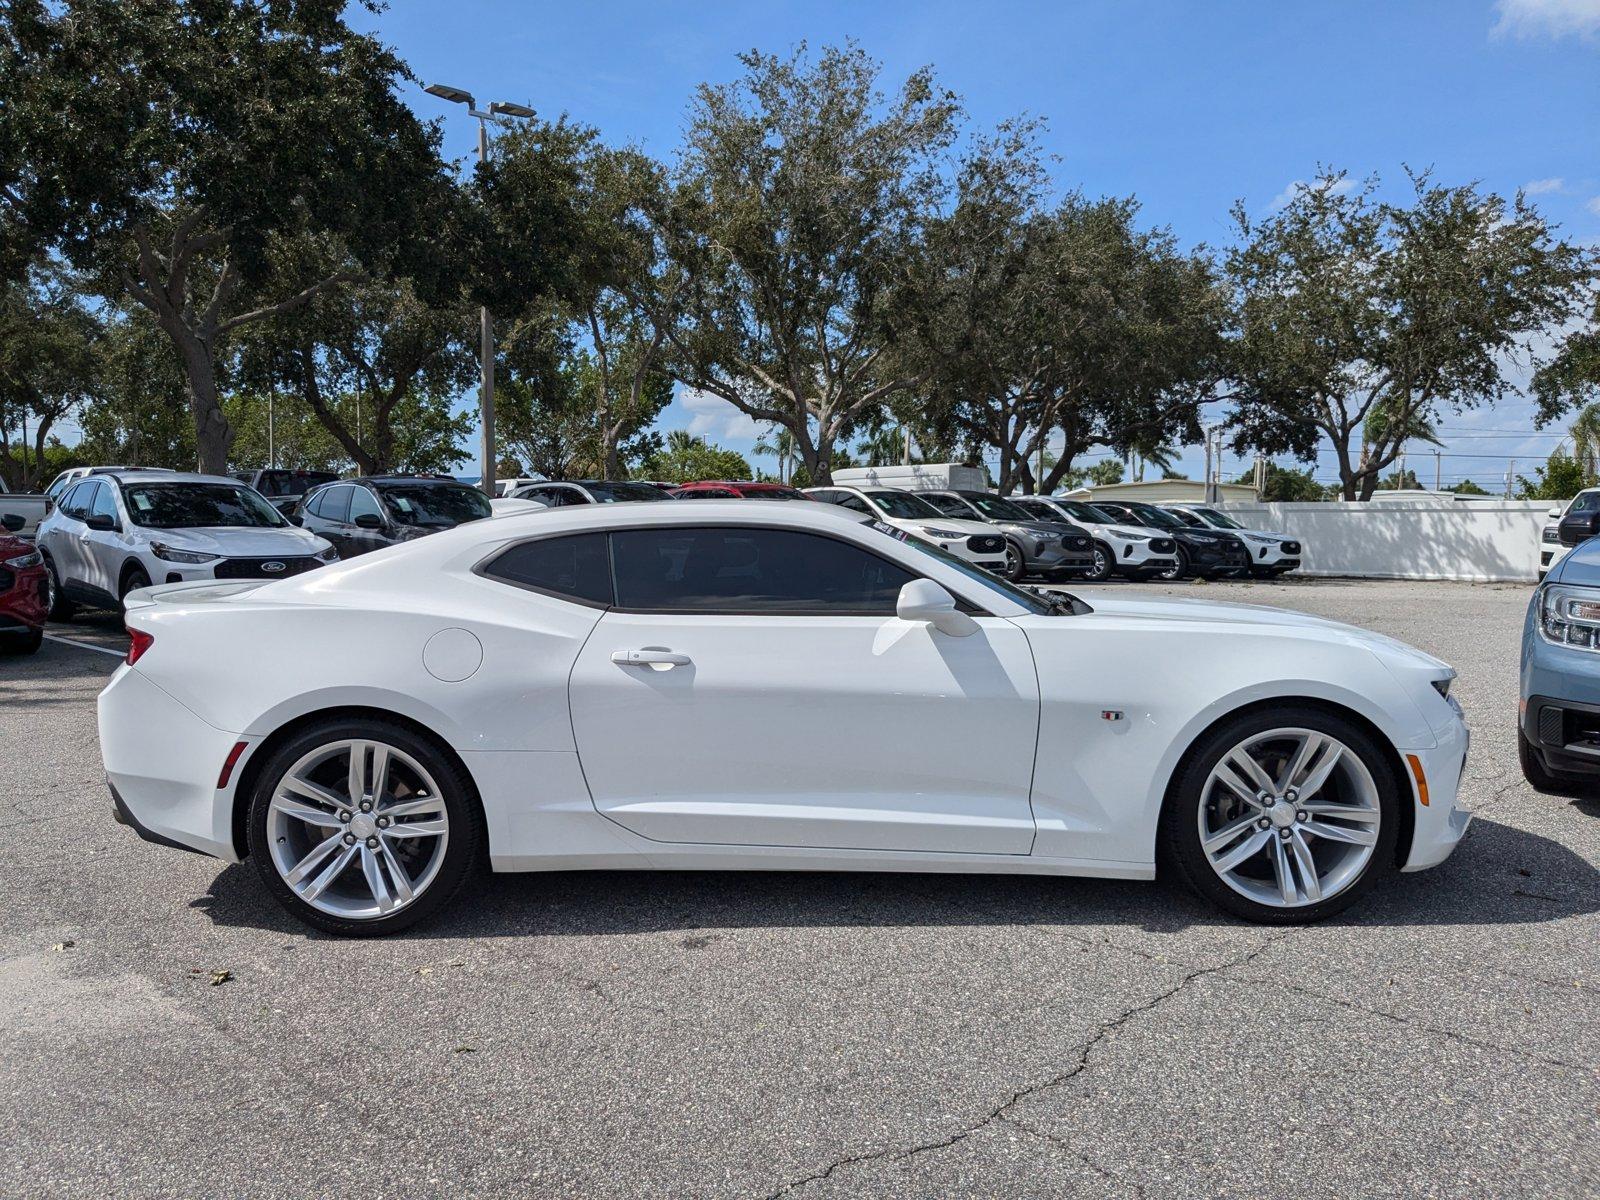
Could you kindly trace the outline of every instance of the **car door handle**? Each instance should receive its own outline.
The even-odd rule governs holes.
[[[651,649],[615,650],[610,657],[614,664],[625,666],[650,665],[677,666],[685,666],[691,663],[690,656],[663,650]]]

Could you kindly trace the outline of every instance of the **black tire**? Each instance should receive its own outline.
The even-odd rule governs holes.
[[[72,620],[77,606],[66,596],[61,584],[57,570],[50,556],[47,553],[44,557],[49,580],[50,592],[49,619],[64,622]]]
[[[1175,551],[1175,562],[1174,566],[1154,573],[1152,577],[1165,582],[1174,582],[1184,578],[1190,573],[1190,561],[1187,553],[1182,546],[1178,546]]]
[[[468,883],[480,873],[486,860],[487,835],[476,789],[462,767],[428,740],[403,726],[376,719],[356,718],[336,720],[301,731],[277,749],[256,777],[248,803],[248,839],[250,855],[265,886],[292,916],[318,929],[341,936],[374,937],[395,933],[431,918],[454,901]],[[407,906],[387,916],[365,919],[345,918],[317,909],[296,894],[277,871],[268,842],[269,803],[282,778],[301,758],[327,743],[354,738],[386,743],[411,756],[433,776],[445,805],[450,829],[442,864],[425,891]]]
[[[1339,912],[1360,900],[1378,881],[1397,872],[1396,851],[1402,803],[1411,803],[1410,786],[1396,774],[1385,751],[1366,730],[1348,719],[1320,708],[1290,704],[1244,713],[1225,721],[1203,736],[1187,757],[1171,787],[1157,836],[1161,865],[1195,892],[1231,914],[1256,923],[1278,925],[1308,924]],[[1200,843],[1199,809],[1206,780],[1221,758],[1250,735],[1283,728],[1309,729],[1337,738],[1362,761],[1376,788],[1380,813],[1378,838],[1372,854],[1359,876],[1324,901],[1292,907],[1277,907],[1252,900],[1224,882],[1212,867]]]
[[[1096,540],[1093,544],[1093,563],[1083,577],[1090,582],[1104,582],[1113,574],[1116,558],[1108,546]]]
[[[1027,566],[1025,557],[1021,548],[1015,543],[1007,539],[1005,564],[1000,572],[1001,576],[1010,582],[1015,583],[1020,582],[1027,573]]]
[[[35,653],[41,648],[43,639],[43,629],[34,629],[21,633],[7,633],[0,636],[0,652],[12,654],[27,655]]]
[[[1543,794],[1569,796],[1583,793],[1594,786],[1593,782],[1577,776],[1551,771],[1545,764],[1542,753],[1534,746],[1519,727],[1517,734],[1517,745],[1519,765],[1526,781],[1534,790]]]
[[[151,586],[151,581],[146,571],[141,566],[135,565],[124,569],[118,596],[121,609],[126,612],[126,597],[133,591]]]

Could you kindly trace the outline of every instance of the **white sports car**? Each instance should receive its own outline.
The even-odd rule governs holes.
[[[824,505],[712,502],[576,507],[474,523],[278,582],[182,583],[129,596],[130,653],[98,702],[103,756],[118,815],[148,839],[236,861],[251,856],[270,890],[305,922],[339,933],[388,933],[441,909],[483,861],[498,871],[613,868],[1014,872],[1147,879],[1168,871],[1233,913],[1265,922],[1304,922],[1341,909],[1394,871],[1432,867],[1450,854],[1470,819],[1454,805],[1469,738],[1444,663],[1382,636],[1283,610],[1184,601],[1078,600],[1017,589],[901,530],[860,524]]]

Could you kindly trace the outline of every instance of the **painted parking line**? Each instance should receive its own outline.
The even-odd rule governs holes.
[[[126,651],[113,650],[108,648],[74,640],[47,633],[43,635],[45,639],[54,642],[113,656],[120,659],[126,657]]]

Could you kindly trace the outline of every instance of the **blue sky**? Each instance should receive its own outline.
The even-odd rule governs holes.
[[[740,50],[784,51],[803,40],[815,46],[854,38],[883,63],[891,84],[925,63],[964,98],[974,129],[1023,113],[1045,117],[1059,184],[1094,195],[1135,195],[1149,224],[1170,226],[1185,245],[1225,241],[1229,206],[1238,198],[1260,213],[1324,163],[1399,183],[1404,165],[1432,168],[1443,183],[1475,181],[1506,194],[1525,187],[1567,237],[1600,244],[1600,0],[1349,0],[1182,3],[1177,0],[1095,0],[1057,4],[953,3],[526,3],[513,0],[394,0],[388,12],[351,18],[379,30],[424,81],[446,81],[488,99],[514,100],[595,125],[609,139],[670,157],[678,144],[689,97],[698,82],[733,78]],[[1490,485],[1516,454],[1523,474],[1556,444],[1557,435],[1532,436],[1530,405],[1517,403],[1445,420],[1444,481],[1468,475]],[[663,424],[694,429],[731,448],[749,451],[750,422],[723,404],[678,398]],[[421,116],[444,119],[450,155],[472,153],[476,125],[459,109],[414,89],[409,98]],[[1203,471],[1200,450],[1189,448],[1179,467],[1195,478]],[[1432,452],[1409,463],[1431,484]],[[1318,475],[1331,476],[1331,459],[1322,457]]]

